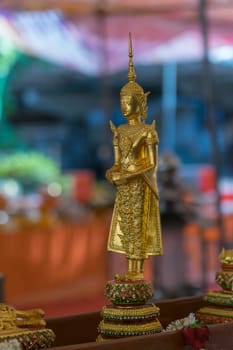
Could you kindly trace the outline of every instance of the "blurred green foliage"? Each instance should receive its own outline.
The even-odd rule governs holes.
[[[61,174],[58,164],[52,159],[38,152],[34,151],[29,151],[25,152],[20,151],[12,153],[0,155],[0,177],[10,179],[8,178],[14,179],[20,182],[21,184],[26,185],[28,184],[34,187],[41,185],[46,185],[52,182],[59,182],[63,187],[63,185],[67,187],[67,181],[69,181],[68,177]]]

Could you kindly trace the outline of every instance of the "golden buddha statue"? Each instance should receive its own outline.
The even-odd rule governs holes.
[[[156,180],[156,176],[158,160],[157,152],[158,142],[158,137],[155,128],[155,121],[151,124],[145,124],[147,113],[147,97],[149,93],[145,93],[141,86],[135,82],[136,76],[134,68],[131,35],[129,35],[129,61],[128,78],[129,82],[121,88],[120,97],[121,110],[123,115],[129,123],[115,127],[111,121],[110,125],[114,135],[113,140],[114,156],[115,160],[114,164],[106,173],[107,179],[117,187],[116,197],[108,243],[108,250],[111,251],[125,254],[128,260],[128,271],[126,275],[116,275],[115,278],[137,280],[143,279],[144,261],[151,255],[162,255],[161,231],[159,207],[159,198]]]
[[[146,125],[147,107],[147,99],[148,93],[144,93],[143,89],[135,81],[136,77],[134,69],[131,36],[129,36],[129,63],[128,76],[129,82],[121,89],[120,96],[121,110],[128,123],[117,127],[110,122],[111,128],[113,132],[114,164],[106,173],[107,179],[116,186],[117,191],[107,247],[109,251],[125,254],[128,261],[128,272],[122,275],[116,274],[114,280],[107,281],[105,288],[105,297],[112,303],[102,307],[102,315],[103,319],[100,323],[98,329],[98,341],[123,337],[154,334],[162,331],[162,326],[158,318],[160,309],[150,301],[154,294],[152,282],[144,279],[144,261],[152,255],[162,255],[162,249],[158,191],[156,182],[158,137],[155,128],[155,122]]]

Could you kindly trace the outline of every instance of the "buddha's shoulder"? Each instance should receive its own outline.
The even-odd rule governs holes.
[[[127,124],[123,124],[118,127],[119,132],[120,131],[124,131],[122,132],[130,130],[131,132],[135,131],[135,132],[139,131],[143,131],[148,130],[150,129],[150,125],[146,124],[142,122],[140,122],[138,123],[133,125]]]
[[[152,136],[150,137],[157,135],[155,128],[154,123],[150,124],[146,124],[143,122],[141,122],[135,125],[125,124],[120,125],[117,129],[119,134],[124,135],[131,135],[132,138],[133,134],[135,137],[145,136],[144,137],[148,136]]]
[[[150,124],[144,124],[145,126],[145,130],[146,130],[148,134],[154,135],[158,135],[157,134],[155,126],[155,121],[154,121]]]

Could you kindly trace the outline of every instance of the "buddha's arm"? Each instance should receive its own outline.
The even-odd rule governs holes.
[[[114,164],[115,166],[119,166],[120,162],[120,152],[118,144],[118,142],[114,142],[113,144],[114,158]]]
[[[154,133],[149,133],[147,140],[146,139],[148,154],[148,161],[149,165],[148,167],[142,175],[145,181],[149,186],[154,193],[158,200],[159,198],[158,189],[157,187],[156,176],[158,161],[158,141],[156,136],[156,132],[152,132]]]
[[[106,174],[106,178],[107,178],[109,182],[114,183],[115,179],[114,180],[116,171],[118,173],[119,173],[120,159],[120,153],[119,144],[118,133],[117,129],[114,124],[110,121],[111,130],[112,130],[114,134],[113,141],[113,150],[114,160],[114,164],[111,168],[107,170]],[[118,176],[119,178],[119,175]]]
[[[148,134],[147,137],[146,141],[148,150],[148,160],[150,165],[155,167],[156,171],[157,170],[158,158],[158,140],[157,136],[156,131],[152,129]],[[154,128],[154,124],[152,124],[153,126]]]
[[[116,126],[110,120],[110,126],[113,133],[114,134],[113,139],[113,145],[114,161],[114,166],[112,167],[119,166],[120,162],[120,157],[119,142],[118,131]]]
[[[148,153],[149,157],[148,158],[150,166],[152,166],[157,168],[158,151],[158,149],[157,145],[156,145],[149,143],[148,146]]]

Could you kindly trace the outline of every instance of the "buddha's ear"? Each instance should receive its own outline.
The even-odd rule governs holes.
[[[150,92],[146,92],[144,95],[146,99],[148,96],[148,95],[152,92],[148,91]]]

